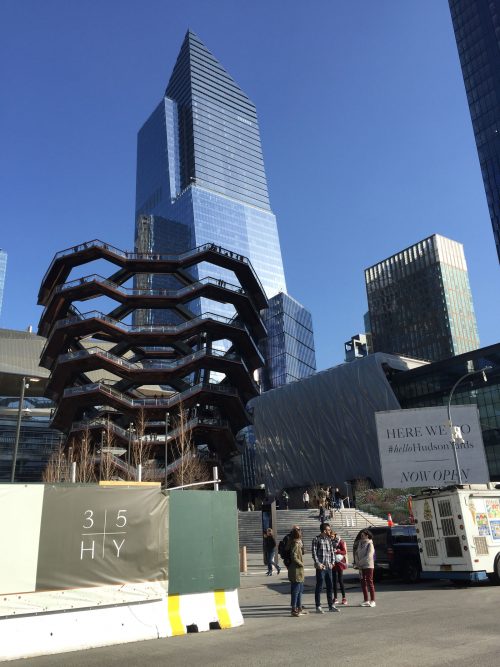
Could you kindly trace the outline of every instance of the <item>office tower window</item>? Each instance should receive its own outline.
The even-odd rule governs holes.
[[[177,253],[209,242],[248,258],[256,272],[268,298],[287,291],[276,220],[270,206],[256,108],[249,98],[195,34],[188,30],[182,45],[163,98],[138,133],[136,195],[136,249],[140,241],[146,215],[151,229],[149,233],[151,251],[161,254]],[[235,275],[222,267],[202,263],[192,269],[192,277],[200,280],[209,277],[235,284]],[[143,322],[176,323],[175,315],[157,310],[149,313],[142,311],[137,315]],[[189,304],[189,315],[198,316],[211,305],[203,297]],[[215,313],[228,318],[237,316],[230,304],[218,304]],[[165,276],[152,276],[152,287],[170,287]],[[305,358],[297,362],[313,369],[308,348],[304,346]],[[282,341],[287,338],[283,330]]]
[[[500,261],[500,0],[449,0],[450,9],[472,123],[498,256]]]
[[[462,244],[438,235],[433,235],[365,270],[365,276],[373,350],[435,361],[461,354],[480,347],[465,258]]]
[[[4,250],[0,249],[0,316],[1,314],[3,301],[3,297],[5,281],[6,270],[7,262],[7,254]]]

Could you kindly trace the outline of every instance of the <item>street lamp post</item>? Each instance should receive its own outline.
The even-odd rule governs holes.
[[[493,366],[487,366],[478,370],[470,371],[461,376],[455,383],[452,388],[448,399],[447,412],[453,451],[458,480],[458,484],[462,486],[462,479],[458,456],[456,440],[458,439],[454,431],[451,415],[451,403],[454,391],[457,387],[465,378],[478,373],[482,373],[484,382],[487,382],[486,371],[491,369]]]
[[[167,459],[168,451],[168,434],[169,420],[170,414],[167,410],[165,417],[165,478],[164,483],[165,481],[165,487],[167,487],[168,472],[167,471],[167,463],[168,457]]]
[[[129,430],[128,436],[129,434],[128,443],[127,457],[128,473],[128,477],[130,478],[131,455],[132,437],[132,432],[135,430],[132,422],[130,422],[128,432]]]
[[[22,379],[18,410],[15,439],[12,461],[11,472],[11,483],[15,483],[15,477],[17,460],[19,444],[22,415],[24,400],[25,389],[30,387],[29,386],[28,382],[38,382],[40,378],[32,378],[23,376]]]
[[[102,430],[101,433],[101,445],[99,463],[99,482],[101,481],[102,477],[102,462],[103,458],[104,438],[104,430]]]

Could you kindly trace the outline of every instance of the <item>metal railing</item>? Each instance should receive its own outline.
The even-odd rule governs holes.
[[[168,398],[158,397],[151,398],[133,399],[115,389],[107,384],[108,380],[103,379],[93,383],[75,387],[65,388],[63,395],[64,398],[81,394],[96,392],[98,391],[108,395],[131,407],[161,407],[167,409],[172,406],[194,394],[204,390],[217,393],[225,394],[229,396],[238,396],[238,392],[235,388],[211,383],[199,383],[182,392],[177,392]]]
[[[58,320],[54,326],[54,330],[80,322],[92,319],[98,319],[108,323],[113,326],[125,331],[141,333],[169,333],[176,334],[207,320],[211,320],[225,324],[241,330],[248,331],[246,326],[242,323],[237,321],[233,318],[226,317],[215,313],[207,312],[185,322],[175,325],[139,325],[127,324],[113,318],[99,311],[95,310],[80,315]]]
[[[73,422],[70,429],[71,432],[99,429],[108,429],[125,440],[135,443],[141,438],[134,437],[134,432],[120,426],[104,418],[99,418],[88,421],[83,421]],[[175,439],[184,430],[191,430],[199,426],[208,426],[216,428],[229,428],[229,423],[227,420],[201,417],[193,417],[187,421],[183,426],[169,430],[168,435],[168,440]],[[163,433],[160,437],[150,438],[151,434],[145,433],[142,437],[145,441],[164,445],[165,439]],[[164,428],[165,421],[149,421],[145,424],[145,428],[157,427]]]
[[[54,295],[81,285],[86,285],[92,283],[105,286],[116,292],[119,292],[127,296],[150,296],[174,298],[178,298],[196,291],[209,284],[224,288],[224,289],[241,294],[246,294],[242,287],[211,276],[207,276],[195,282],[191,283],[176,290],[131,288],[124,287],[98,274],[92,274],[58,285],[54,291]]]
[[[126,359],[117,356],[97,346],[93,346],[84,350],[66,353],[59,356],[57,360],[58,364],[83,358],[93,356],[99,356],[108,359],[114,364],[119,365],[132,371],[156,371],[167,370],[178,368],[204,357],[225,358],[231,361],[243,361],[240,356],[233,353],[227,353],[221,350],[215,349],[210,350],[206,348],[199,350],[175,360],[146,360],[143,362],[131,362]]]
[[[229,257],[234,260],[246,265],[251,271],[255,280],[264,293],[264,290],[260,281],[248,258],[240,254],[212,243],[203,244],[183,253],[179,254],[137,253],[135,252],[123,251],[110,244],[103,242],[98,239],[94,239],[60,251],[56,253],[43,278],[42,284],[44,284],[55,262],[61,258],[68,257],[92,248],[100,248],[108,251],[126,260],[136,260],[156,262],[158,261],[181,262],[197,256],[209,250],[215,252],[220,255]]]

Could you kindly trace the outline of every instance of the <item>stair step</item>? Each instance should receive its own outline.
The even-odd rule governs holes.
[[[312,539],[319,534],[319,518],[316,510],[277,510],[277,530],[275,530],[275,538],[278,543],[290,530],[293,525],[299,525],[302,529],[306,553],[310,551]],[[332,519],[328,520],[333,530],[339,533],[346,542],[349,553],[352,553],[352,545],[357,534],[363,528],[378,525],[386,525],[387,521],[371,514],[353,509],[345,509],[339,513],[335,513]],[[238,518],[239,540],[240,546],[246,546],[248,553],[262,553],[262,514],[258,511],[252,512],[238,512]]]

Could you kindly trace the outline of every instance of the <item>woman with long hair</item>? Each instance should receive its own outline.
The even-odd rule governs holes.
[[[334,607],[338,602],[337,595],[337,582],[340,589],[342,596],[341,604],[345,606],[347,602],[345,591],[343,576],[343,572],[347,567],[347,549],[345,541],[335,532],[333,532],[332,541],[332,546],[334,550],[334,562],[332,570],[333,586],[333,592],[334,598],[333,603]]]
[[[375,596],[375,591],[373,578],[374,570],[374,553],[373,536],[369,530],[364,530],[361,534],[356,551],[355,564],[360,572],[361,584],[364,600],[360,606],[365,607],[376,607]]]
[[[296,617],[308,613],[302,609],[302,597],[304,585],[304,567],[302,549],[302,536],[299,528],[294,527],[291,532],[291,546],[289,551],[290,557],[290,563],[288,567],[288,577],[291,584],[291,616]]]

